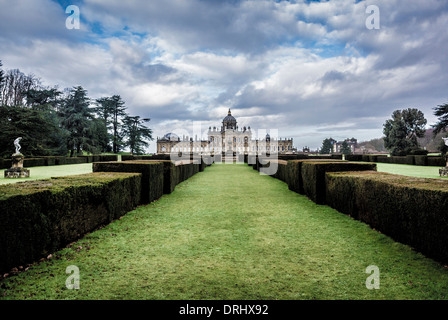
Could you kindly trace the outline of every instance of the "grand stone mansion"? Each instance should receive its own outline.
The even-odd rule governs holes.
[[[161,138],[157,138],[157,154],[166,154],[172,152],[183,152],[206,153],[225,153],[232,152],[241,154],[270,153],[286,154],[295,152],[292,138],[284,139],[271,138],[268,133],[261,139],[255,139],[253,132],[250,127],[238,128],[237,121],[232,115],[229,108],[228,115],[224,117],[221,128],[213,127],[208,127],[208,140],[203,140],[186,136],[180,137],[173,133],[167,133]]]

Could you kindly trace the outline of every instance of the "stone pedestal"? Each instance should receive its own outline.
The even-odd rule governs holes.
[[[16,178],[29,177],[30,175],[30,170],[28,169],[23,168],[23,162],[24,158],[23,154],[20,153],[16,153],[12,155],[12,167],[9,169],[5,170],[5,178]]]

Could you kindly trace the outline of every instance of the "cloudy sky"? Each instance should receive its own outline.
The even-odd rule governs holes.
[[[92,99],[118,94],[123,98],[130,114],[150,118],[155,137],[181,129],[193,133],[193,122],[200,121],[203,132],[210,126],[218,126],[230,107],[240,126],[250,126],[255,129],[277,129],[280,137],[292,137],[297,148],[308,146],[314,149],[320,147],[324,138],[330,137],[340,140],[350,137],[363,141],[382,137],[382,125],[394,110],[412,107],[423,111],[430,124],[434,124],[433,107],[448,102],[448,0],[331,0],[327,1],[209,0],[78,0],[0,0],[0,57],[4,69],[17,69],[40,77],[44,85],[64,88],[82,85]],[[67,28],[73,21],[66,9],[70,4],[79,7],[80,29]],[[371,4],[379,9],[379,21],[371,20],[373,12],[365,10]],[[379,29],[367,28],[366,21],[379,25]],[[154,140],[149,151],[155,151]]]

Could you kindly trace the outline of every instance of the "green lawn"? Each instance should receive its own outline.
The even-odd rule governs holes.
[[[94,232],[53,255],[51,259],[35,264],[28,270],[0,281],[0,298],[10,299],[257,299],[448,299],[448,270],[441,265],[359,222],[328,207],[317,205],[307,198],[289,190],[286,184],[269,176],[261,176],[249,166],[242,164],[229,165],[215,164],[177,186],[175,191],[148,205],[140,207],[100,230]],[[71,265],[79,266],[80,273],[80,290],[66,289],[66,268]],[[365,272],[369,265],[377,265],[380,272],[380,290],[368,290],[365,284],[368,276]]]
[[[83,164],[61,165],[52,166],[34,167],[29,168],[30,172],[30,178],[17,178],[13,179],[9,178],[4,178],[4,169],[0,171],[0,185],[3,184],[13,183],[25,181],[30,180],[47,179],[52,177],[82,174],[88,173],[92,172],[92,163],[87,163]]]
[[[409,165],[397,164],[377,163],[377,171],[409,176],[424,178],[441,178],[439,175],[439,169],[442,167],[428,166],[423,166]],[[445,176],[441,179],[447,179]]]

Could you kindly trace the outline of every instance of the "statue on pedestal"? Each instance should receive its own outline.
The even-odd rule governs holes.
[[[20,152],[21,147],[19,143],[22,138],[23,137],[20,137],[14,140],[15,152],[12,156],[11,158],[12,162],[12,167],[9,169],[5,170],[5,178],[14,178],[29,177],[30,175],[30,170],[28,169],[23,168],[24,155]]]

